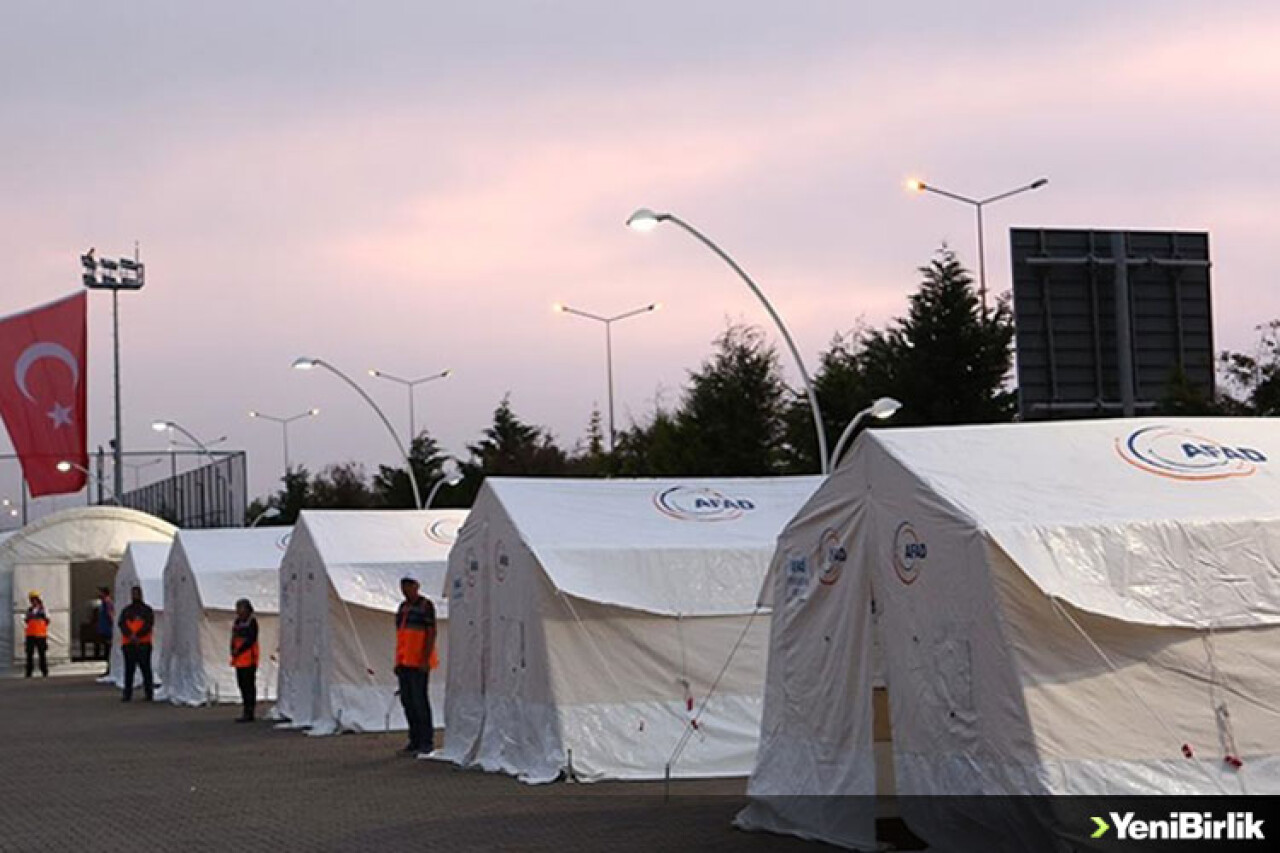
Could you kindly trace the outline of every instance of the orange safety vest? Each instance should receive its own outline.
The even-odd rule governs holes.
[[[423,669],[424,661],[428,669],[435,669],[440,665],[434,642],[428,655],[427,648],[429,632],[434,631],[436,625],[434,607],[426,597],[422,596],[415,602],[402,602],[396,616],[396,643],[395,666],[416,669]]]
[[[231,666],[238,669],[259,666],[260,648],[256,638],[247,649],[240,650],[250,635],[250,626],[253,621],[252,619],[243,622],[236,620],[233,624],[231,636]]]
[[[131,618],[125,620],[125,624],[128,629],[130,636],[124,638],[124,645],[152,645],[152,636],[151,632],[141,633],[147,622],[140,618]]]
[[[48,634],[49,620],[47,613],[43,607],[31,607],[26,611],[25,638],[47,638]]]

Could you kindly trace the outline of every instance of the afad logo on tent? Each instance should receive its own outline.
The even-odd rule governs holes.
[[[833,528],[826,528],[820,538],[818,555],[819,559],[819,581],[825,585],[833,585],[839,580],[848,558],[848,553],[846,548],[842,543],[839,533]]]
[[[896,529],[894,539],[893,563],[895,571],[901,582],[907,585],[913,584],[919,576],[920,564],[928,558],[928,547],[921,539],[910,522],[903,520]]]
[[[1252,476],[1260,465],[1268,461],[1267,456],[1256,448],[1241,446],[1230,446],[1182,428],[1158,425],[1138,429],[1123,439],[1116,438],[1115,447],[1122,459],[1141,470],[1164,477],[1188,481],[1203,481]]]
[[[658,492],[654,497],[655,506],[663,514],[678,520],[688,521],[711,522],[736,520],[757,507],[750,499],[728,497],[717,490],[707,487],[675,486]]]
[[[432,522],[423,530],[428,539],[439,544],[448,546],[455,545],[460,525],[456,519],[444,518]]]

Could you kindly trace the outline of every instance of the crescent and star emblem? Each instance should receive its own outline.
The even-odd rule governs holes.
[[[30,402],[37,402],[27,386],[27,374],[37,361],[47,358],[52,358],[63,362],[71,372],[73,388],[77,387],[80,379],[78,362],[69,350],[60,344],[48,342],[37,342],[25,349],[16,361],[14,369],[14,377],[17,387]],[[52,420],[54,429],[72,425],[72,408],[56,400],[52,409],[45,414]]]

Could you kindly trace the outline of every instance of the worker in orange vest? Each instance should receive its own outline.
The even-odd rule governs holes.
[[[435,648],[436,632],[436,610],[430,599],[420,594],[420,583],[414,575],[408,574],[401,579],[401,588],[404,599],[396,613],[396,637],[395,670],[398,680],[400,700],[409,726],[409,741],[402,754],[413,754],[422,759],[429,758],[434,749],[434,727],[428,695],[428,682],[430,670],[438,664]]]
[[[140,670],[142,675],[146,702],[154,699],[154,691],[151,662],[154,624],[154,610],[143,601],[142,589],[134,585],[131,589],[131,603],[121,611],[118,622],[125,665],[123,694],[122,701],[131,702],[135,672]]]
[[[43,677],[48,677],[47,652],[49,617],[38,591],[31,591],[28,596],[29,606],[25,613],[25,646],[26,660],[25,677],[32,678],[34,667],[34,658],[38,652],[40,670]]]
[[[242,714],[235,722],[252,722],[255,716],[256,700],[256,679],[259,657],[258,625],[252,604],[248,599],[241,598],[236,603],[236,618],[233,624],[231,634],[231,666],[235,668],[238,687],[242,698]]]

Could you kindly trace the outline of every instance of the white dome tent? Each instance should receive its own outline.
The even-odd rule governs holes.
[[[116,567],[123,558],[127,545],[133,541],[168,542],[177,530],[162,519],[113,505],[67,509],[34,521],[0,542],[0,670],[16,663],[23,652],[23,625],[21,615],[27,607],[27,591],[39,589],[50,615],[49,658],[51,665],[70,660],[74,636],[73,615],[97,594],[96,586],[112,585]]]
[[[875,845],[871,635],[878,631],[887,677],[896,791],[904,819],[926,842],[982,848],[1047,849],[1056,828],[1005,808],[980,818],[972,812],[983,795],[1280,794],[1280,541],[1280,420],[1252,419],[1115,420],[874,431],[863,435],[851,454],[781,534],[769,577],[773,610],[766,703],[759,756],[737,824],[869,850]]]
[[[279,615],[279,564],[289,540],[289,528],[276,527],[251,529],[237,528],[180,531],[174,541],[164,572],[164,598],[166,613],[162,638],[163,652],[158,670],[168,700],[174,704],[195,705],[238,702],[239,696],[235,675],[229,661],[230,634],[236,600],[247,597],[253,604],[259,626],[260,662],[257,675],[259,701],[275,698]]]
[[[164,597],[163,574],[171,546],[171,542],[132,542],[127,547],[117,572],[113,591],[117,620],[121,610],[130,603],[132,587],[141,586],[144,601],[153,609],[155,616],[155,627],[153,631],[153,667],[162,658],[163,652],[161,638],[164,620]],[[113,628],[109,683],[122,688],[124,684],[124,662],[119,629]],[[135,686],[141,686],[141,673],[135,674]]]
[[[457,764],[510,773],[527,782],[549,782],[565,774],[581,780],[663,778],[726,776],[747,774],[753,764],[762,704],[767,617],[757,615],[756,600],[778,532],[820,483],[819,477],[691,480],[486,480],[449,559],[450,650],[446,698],[448,723],[442,757]]]
[[[421,591],[437,605],[439,666],[430,678],[430,697],[436,727],[443,727],[448,613],[442,592],[449,550],[467,513],[459,510],[401,511],[306,511],[302,512],[280,567],[281,625],[278,715],[315,735],[407,729],[396,695],[394,614],[403,599],[399,582],[407,572],[419,577]]]

